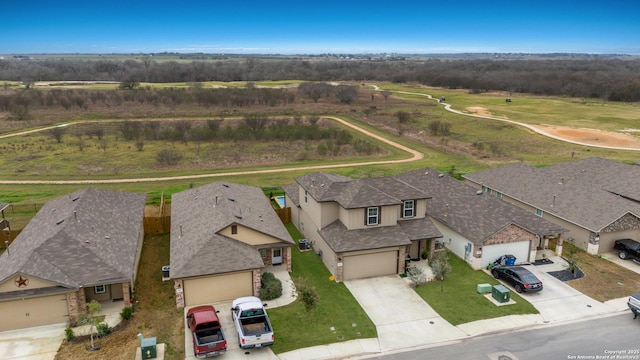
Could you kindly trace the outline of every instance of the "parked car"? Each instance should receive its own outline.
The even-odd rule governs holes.
[[[637,261],[640,257],[640,242],[632,239],[627,238],[623,239],[615,240],[613,248],[618,250],[618,254],[619,258],[624,260],[628,259],[632,259]]]
[[[638,293],[630,296],[627,303],[628,306],[634,315],[634,319],[636,319],[639,314],[640,316],[640,293]]]
[[[543,288],[543,284],[537,277],[524,267],[520,266],[499,266],[493,268],[491,271],[494,278],[503,280],[511,284],[518,293],[525,292],[530,292],[541,291]]]

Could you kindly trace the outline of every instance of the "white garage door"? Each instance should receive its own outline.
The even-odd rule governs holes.
[[[343,265],[343,279],[347,280],[364,278],[387,275],[397,274],[397,268],[398,264],[397,260],[398,254],[398,250],[390,251],[367,254],[347,256],[344,256]]]
[[[0,331],[10,330],[69,322],[66,295],[62,295],[58,295],[20,300],[16,300],[4,302],[0,302],[0,314],[2,314],[2,319],[0,322]]]
[[[239,297],[253,295],[252,271],[244,272],[185,280],[183,283],[184,289],[184,299],[187,306],[216,302],[232,300]]]
[[[483,264],[487,264],[492,263],[502,255],[512,255],[516,257],[516,263],[525,263],[529,261],[529,251],[530,241],[521,241],[521,242],[502,244],[483,246],[482,251]]]

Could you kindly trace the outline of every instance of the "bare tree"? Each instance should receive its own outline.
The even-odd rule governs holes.
[[[383,90],[382,92],[381,90],[381,95],[383,96],[386,101],[388,98],[391,94],[391,92],[387,90]]]
[[[342,85],[338,85],[335,90],[336,97],[344,104],[349,104],[353,102],[357,98],[358,94],[358,87],[356,86]]]
[[[445,278],[446,278],[452,269],[448,259],[448,254],[445,250],[440,252],[436,253],[435,258],[432,262],[431,265],[432,272],[436,279],[440,280],[441,284],[441,292],[443,291],[444,283]]]
[[[409,112],[405,111],[399,111],[395,113],[395,114],[398,119],[399,122],[402,123],[406,123],[410,121],[411,119],[411,115]]]
[[[62,141],[63,136],[66,132],[66,129],[62,126],[58,126],[54,127],[49,130],[49,134],[58,142],[56,143],[61,143]]]

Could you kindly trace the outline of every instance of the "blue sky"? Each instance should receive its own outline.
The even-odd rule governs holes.
[[[126,53],[174,52],[302,54],[335,53],[442,53],[485,52],[546,53],[551,52],[640,54],[640,0],[590,1],[518,1],[466,1],[401,1],[384,0],[266,1],[241,0],[209,1],[94,1],[90,0],[78,1],[17,1],[5,0],[0,5],[0,54],[45,53]]]

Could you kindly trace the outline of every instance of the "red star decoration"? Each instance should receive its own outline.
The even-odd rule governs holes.
[[[20,276],[14,280],[15,285],[18,287],[26,287],[28,284],[28,279],[21,276]]]

